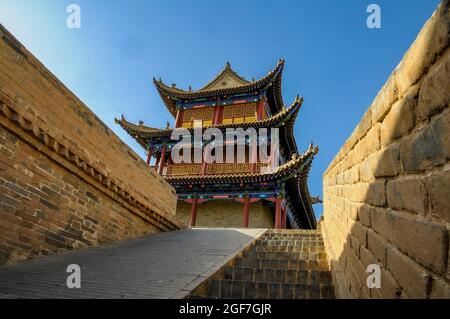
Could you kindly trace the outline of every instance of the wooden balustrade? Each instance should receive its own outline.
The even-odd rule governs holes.
[[[250,163],[216,163],[212,164],[208,164],[206,171],[206,175],[228,174],[245,173],[250,173]],[[168,166],[166,171],[164,175],[169,176],[198,175],[201,175],[202,164],[174,164]],[[270,165],[266,163],[257,163],[256,173],[260,173],[262,168]]]

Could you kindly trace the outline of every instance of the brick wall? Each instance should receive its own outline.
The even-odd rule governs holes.
[[[236,228],[242,227],[243,215],[243,210],[244,204],[233,200],[213,200],[198,205],[198,210],[196,220],[196,227],[213,227]],[[249,227],[254,228],[274,228],[274,216],[269,207],[263,205],[261,200],[250,205],[249,220]],[[176,216],[184,225],[188,225],[192,205],[180,200],[178,203]]]
[[[324,194],[324,219],[322,227],[335,280],[339,287],[338,294],[343,297],[384,298],[450,298],[449,238],[450,208],[450,51],[449,47],[450,9],[449,1],[443,1],[437,10],[427,23],[375,99],[350,137],[345,143],[323,176]],[[379,264],[381,268],[381,289],[368,289],[366,283],[367,276],[366,269],[369,264]]]
[[[130,238],[150,233],[177,229],[181,224],[175,219],[176,199],[174,189],[158,176],[98,118],[39,62],[10,34],[0,24],[0,264],[11,263],[28,258]]]

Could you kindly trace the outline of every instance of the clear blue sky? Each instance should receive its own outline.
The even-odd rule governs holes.
[[[147,125],[164,127],[167,120],[173,121],[152,84],[151,77],[161,77],[168,83],[176,83],[180,87],[199,88],[219,72],[228,60],[233,68],[248,79],[261,77],[274,67],[279,58],[286,58],[283,82],[283,97],[288,106],[298,93],[306,99],[297,121],[295,132],[299,149],[305,150],[311,140],[321,148],[314,163],[309,183],[312,195],[322,194],[322,174],[360,119],[425,22],[437,7],[439,0],[321,0],[296,1],[204,0],[157,1],[143,0],[0,0],[0,22],[8,29],[69,88],[127,143],[144,158],[144,151],[115,124],[113,118],[124,114],[132,121],[144,120]],[[82,28],[77,30],[66,28],[66,7],[74,2],[81,6]],[[366,7],[372,3],[380,4],[382,12],[382,29],[368,29]],[[323,207],[315,206],[316,213],[319,217]]]

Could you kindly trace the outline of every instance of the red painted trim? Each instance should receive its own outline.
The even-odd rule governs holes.
[[[189,223],[189,227],[193,227],[195,226],[197,213],[198,200],[199,199],[195,198],[192,203],[191,213]]]
[[[251,198],[249,199],[250,203],[254,203],[259,201],[261,199],[257,198]],[[235,201],[242,203],[244,203],[246,199],[244,198],[236,198]]]
[[[244,201],[243,221],[243,225],[241,225],[245,228],[248,228],[249,226],[249,218],[250,202],[250,198],[247,196]]]
[[[265,199],[268,201],[273,202],[275,203],[277,199],[274,197],[269,197]]]
[[[275,217],[275,229],[281,229],[281,199],[279,198],[276,199]]]
[[[209,200],[203,199],[195,199],[197,200],[197,204],[199,204],[207,202]],[[191,204],[194,202],[194,199],[186,199],[185,202]]]

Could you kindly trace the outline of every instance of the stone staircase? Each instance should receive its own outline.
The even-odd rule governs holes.
[[[322,237],[320,231],[298,230],[268,230],[267,232],[212,276],[192,291],[188,298],[262,299],[329,299],[334,298],[334,288],[332,284],[331,275]]]

